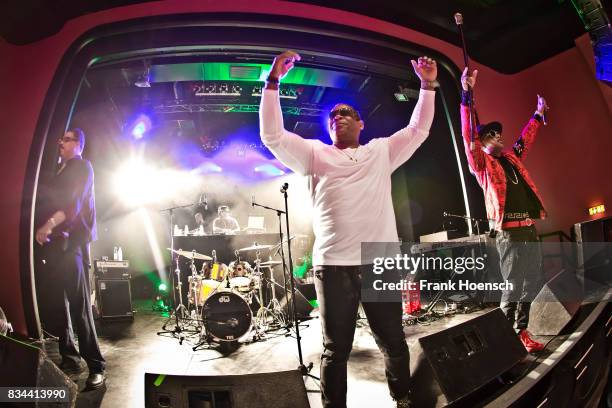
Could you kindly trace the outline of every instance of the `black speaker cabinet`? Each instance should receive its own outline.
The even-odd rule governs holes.
[[[445,405],[462,399],[507,371],[522,360],[528,353],[501,310],[498,308],[455,326],[419,339],[420,353],[410,353],[419,357],[411,364],[415,406],[425,408]],[[460,402],[454,406],[462,406]]]
[[[74,407],[78,393],[78,386],[67,376],[47,357],[46,353],[38,348],[5,336],[0,335],[0,387],[60,387],[66,389],[66,396],[63,402],[35,403],[20,403],[14,405],[20,407],[51,406]]]
[[[544,285],[539,293],[532,302],[530,310],[529,330],[532,334],[539,335],[559,335],[564,327],[569,323],[580,307],[583,297],[582,288],[580,283],[573,273],[563,270],[554,276]]]
[[[576,273],[579,280],[584,286],[585,298],[592,300],[598,301],[602,299],[602,295],[612,288],[612,218],[608,217],[575,224],[572,230],[572,235],[576,242],[576,257],[577,269]]]
[[[303,293],[296,287],[295,297],[296,313],[298,318],[308,318],[310,314],[314,308],[313,307]],[[283,289],[280,289],[280,291],[277,291],[277,297],[282,296],[279,301],[281,308],[286,312],[293,309],[287,307],[287,298]],[[291,294],[288,298],[290,305],[292,305]]]
[[[145,373],[145,407],[150,408],[187,408],[195,407],[240,408],[269,407],[280,408],[306,408],[310,407],[301,373],[297,370],[283,372],[240,375],[214,376],[187,376],[165,375]]]
[[[131,294],[130,281],[123,279],[97,279],[97,285],[98,303],[100,315],[103,319],[112,318],[133,318],[133,312]]]

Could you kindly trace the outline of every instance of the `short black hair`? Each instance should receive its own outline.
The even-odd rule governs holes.
[[[73,133],[74,137],[78,139],[81,149],[81,151],[83,151],[85,146],[85,134],[83,130],[79,128],[73,128],[66,131]]]
[[[357,120],[361,121],[363,120],[361,115],[358,109],[351,105],[343,102],[339,102],[333,106],[331,112],[330,110],[330,114],[337,109],[334,109],[339,106],[343,105],[347,107],[356,114],[356,115],[355,119],[359,119]]]

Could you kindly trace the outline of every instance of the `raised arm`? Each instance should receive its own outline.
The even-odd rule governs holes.
[[[421,81],[421,88],[418,101],[414,109],[408,126],[395,133],[388,138],[389,148],[389,156],[392,170],[396,169],[409,159],[428,136],[431,125],[433,121],[435,106],[435,87],[437,75],[437,66],[435,61],[427,57],[420,57],[418,61],[411,60],[415,73]]]
[[[545,99],[539,95],[537,95],[538,101],[536,110],[533,116],[522,130],[521,135],[517,140],[513,146],[513,149],[517,157],[523,160],[526,156],[526,154],[530,149],[536,137],[538,131],[544,119],[545,112],[549,109]]]
[[[464,143],[464,148],[470,170],[475,175],[485,169],[485,153],[482,148],[482,144],[479,139],[476,133],[476,125],[475,120],[470,121],[470,111],[469,106],[471,98],[471,93],[468,91],[475,86],[478,71],[474,70],[470,76],[467,66],[463,72],[461,79],[462,89],[462,97],[460,109],[462,138]],[[474,149],[471,149],[471,132],[475,133],[474,142]]]
[[[299,136],[286,130],[284,126],[278,90],[280,80],[293,66],[295,62],[300,60],[300,56],[296,52],[286,51],[275,58],[262,95],[259,112],[260,126],[260,136],[262,141],[272,152],[276,158],[293,171],[299,174],[306,175],[310,173],[313,156],[313,142],[303,139]]]

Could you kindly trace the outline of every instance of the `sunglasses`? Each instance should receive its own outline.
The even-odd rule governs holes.
[[[329,120],[333,120],[334,117],[338,115],[345,117],[353,117],[354,119],[361,120],[359,113],[355,110],[349,107],[343,107],[338,109],[332,110],[329,114]]]
[[[484,135],[483,140],[485,139],[492,138],[498,140],[501,138],[501,133],[497,131],[493,130],[491,130]]]
[[[58,142],[64,143],[73,142],[79,142],[79,139],[75,138],[67,137],[63,137],[59,139]]]

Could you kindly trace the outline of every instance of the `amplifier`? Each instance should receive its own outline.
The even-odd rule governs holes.
[[[133,312],[132,305],[130,281],[126,279],[114,279],[98,278],[96,286],[97,290],[97,299],[101,318],[133,318]]]
[[[129,266],[129,261],[127,260],[118,261],[114,260],[94,260],[94,269],[96,274],[99,278],[110,279],[130,279]]]

